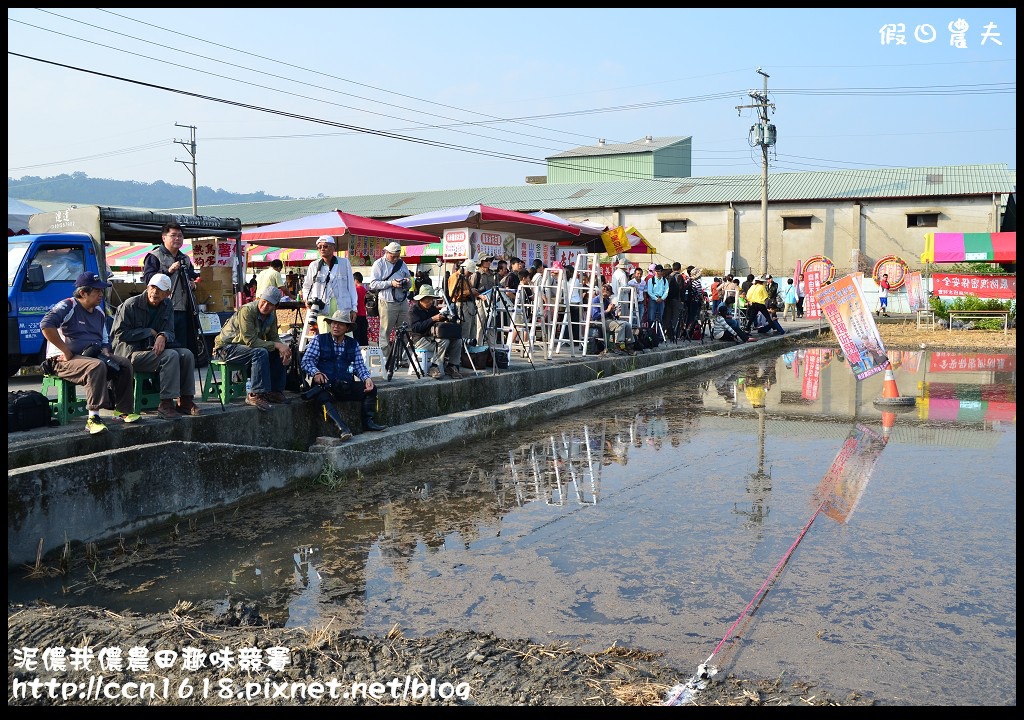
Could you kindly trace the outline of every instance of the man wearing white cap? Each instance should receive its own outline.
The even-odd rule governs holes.
[[[396,332],[402,324],[409,322],[409,293],[412,283],[410,270],[401,257],[401,245],[397,242],[392,242],[385,246],[383,256],[375,261],[371,268],[368,290],[377,294],[377,304],[380,322],[380,327],[378,343],[383,358],[387,359],[391,351],[391,333]]]
[[[135,372],[159,373],[160,401],[156,412],[165,419],[174,420],[183,415],[200,415],[200,410],[194,401],[195,387],[195,359],[193,353],[179,343],[174,331],[173,303],[170,299],[172,292],[172,280],[166,275],[158,272],[150,278],[145,292],[122,302],[117,310],[111,333],[114,352],[129,359]]]
[[[309,264],[303,283],[302,296],[307,308],[315,307],[318,313],[316,334],[328,332],[328,327],[324,319],[339,310],[345,313],[351,313],[357,309],[357,293],[351,265],[349,260],[336,254],[336,239],[329,235],[322,235],[317,240],[316,245],[321,258]],[[307,334],[310,329],[306,328]]]

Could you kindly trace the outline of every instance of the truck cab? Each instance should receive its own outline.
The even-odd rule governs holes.
[[[83,271],[91,271],[101,275],[101,259],[97,254],[93,239],[89,234],[74,232],[8,237],[8,375],[13,376],[22,365],[38,365],[44,357],[46,342],[40,328],[40,320],[54,304],[73,295],[75,280]]]

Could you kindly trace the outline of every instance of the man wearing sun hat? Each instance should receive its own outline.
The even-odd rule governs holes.
[[[326,418],[333,422],[342,441],[352,438],[352,433],[332,401],[352,401],[361,403],[361,415],[363,430],[380,431],[388,428],[376,423],[377,389],[365,364],[358,341],[346,334],[355,328],[354,314],[346,314],[339,311],[325,319],[331,332],[318,335],[309,342],[302,359],[301,368],[309,378],[311,388],[303,397],[321,404]]]
[[[392,345],[391,336],[403,324],[409,322],[409,293],[412,283],[412,273],[401,257],[401,245],[397,242],[392,242],[385,246],[383,255],[374,262],[371,268],[368,292],[377,293],[377,302],[380,324],[378,345],[385,360],[389,357]]]
[[[158,272],[150,278],[145,292],[123,301],[117,310],[111,332],[114,352],[128,358],[136,372],[158,373],[160,401],[156,411],[163,419],[174,420],[183,415],[199,416],[200,410],[194,401],[195,389],[195,359],[191,350],[180,345],[174,333],[173,305],[171,300],[172,280],[166,275]]]
[[[454,380],[462,377],[459,367],[461,363],[463,343],[462,338],[439,336],[434,331],[435,326],[441,323],[451,323],[451,318],[436,305],[440,295],[428,284],[419,289],[410,313],[410,338],[413,342],[417,351],[427,351],[427,367],[423,369],[429,377],[440,380],[446,375]]]
[[[347,258],[337,255],[337,241],[332,235],[322,235],[317,239],[316,244],[320,257],[308,266],[302,286],[302,297],[307,309],[315,306],[318,314],[316,332],[320,333],[327,332],[327,325],[320,319],[338,310],[349,313],[357,309],[357,293],[351,265]]]

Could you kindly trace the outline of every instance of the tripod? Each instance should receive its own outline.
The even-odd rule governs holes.
[[[516,335],[523,354],[534,368],[532,352],[525,340],[525,328],[521,331],[516,325],[514,312],[505,293],[505,289],[496,285],[491,291],[492,296],[488,309],[484,332],[484,337],[491,341],[493,331],[493,342],[488,342],[492,359],[492,366],[496,375],[498,366],[494,353],[494,345],[498,339],[497,321],[500,313],[504,313],[509,317],[509,321],[512,327],[512,333]]]
[[[215,366],[211,365],[210,355],[202,329],[198,312],[198,307],[188,274],[192,266],[183,261],[174,281],[182,285],[186,305],[193,334],[196,377],[202,387],[201,368],[210,365],[214,380],[217,381]],[[221,406],[222,412],[227,412],[220,392],[217,396]],[[189,343],[183,338],[180,342],[187,348]],[[196,381],[194,378],[193,383],[193,389]]]
[[[291,351],[291,357],[287,371],[286,389],[295,392],[305,392],[309,387],[307,380],[302,375],[299,357],[300,353],[299,346],[303,327],[300,309],[296,307],[290,328],[290,339],[289,344]]]
[[[387,380],[391,381],[394,373],[404,353],[409,362],[410,366],[415,372],[418,379],[423,377],[423,371],[416,355],[415,348],[410,335],[408,323],[404,323],[397,329],[395,340],[389,349],[389,353],[385,363],[385,369],[387,373]]]

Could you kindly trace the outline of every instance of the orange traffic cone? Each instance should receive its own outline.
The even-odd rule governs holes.
[[[891,366],[887,366],[885,370],[883,393],[881,397],[875,398],[874,404],[878,406],[912,406],[916,404],[914,397],[902,397],[899,393]]]
[[[896,413],[890,412],[882,412],[881,416],[882,420],[882,431],[883,441],[887,443],[890,437],[891,431],[895,424],[896,418]]]
[[[898,389],[895,380],[893,371],[890,366],[885,369],[883,392],[882,397],[885,398],[896,398],[900,397]]]

